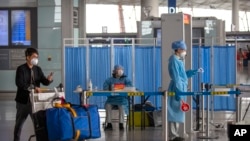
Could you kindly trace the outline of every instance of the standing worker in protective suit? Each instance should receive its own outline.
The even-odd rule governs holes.
[[[174,54],[170,56],[169,60],[168,69],[171,80],[168,90],[170,92],[187,92],[188,82],[188,78],[192,77],[193,76],[198,72],[204,70],[201,68],[197,70],[191,70],[185,71],[185,67],[183,61],[186,55],[186,48],[187,50],[186,44],[182,41],[176,41],[172,43],[172,49],[174,50]],[[185,119],[185,114],[181,109],[181,107],[182,101],[186,102],[186,96],[182,96],[174,95],[176,96],[172,96],[168,97],[168,113],[169,131],[169,135],[170,141],[184,141],[185,139],[179,136],[179,123],[184,123]]]
[[[128,101],[127,97],[123,96],[109,96],[107,99],[106,104],[105,102],[106,117],[107,127],[106,125],[105,130],[112,130],[113,128],[111,123],[112,111],[112,107],[113,105],[117,105],[119,110],[119,129],[122,130],[124,129],[123,125],[124,119],[124,114],[126,110],[127,112],[128,106]],[[114,68],[112,75],[113,76],[109,78],[104,82],[103,86],[103,90],[107,90],[112,91],[124,89],[124,87],[130,87],[132,86],[132,82],[128,79],[126,75],[124,75],[123,68],[121,65],[115,65]]]

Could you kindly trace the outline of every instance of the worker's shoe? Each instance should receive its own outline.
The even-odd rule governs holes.
[[[120,130],[124,130],[124,128],[123,123],[119,123],[119,128]]]
[[[112,125],[111,123],[108,123],[104,130],[113,130]]]

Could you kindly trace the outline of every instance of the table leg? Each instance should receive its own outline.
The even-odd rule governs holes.
[[[128,104],[129,108],[128,106],[129,110],[128,117],[127,118],[128,122],[126,123],[130,124],[128,126],[130,131],[131,129],[131,119],[130,121],[131,115],[130,116],[131,111],[131,107],[130,96],[128,96]]]
[[[134,131],[134,97],[132,97],[132,127]]]
[[[141,96],[141,130],[145,129],[145,96]]]

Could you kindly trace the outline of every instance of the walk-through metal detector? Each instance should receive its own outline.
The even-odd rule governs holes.
[[[182,13],[178,13],[172,14],[174,13],[170,14],[162,14],[161,16],[162,42],[162,88],[163,90],[167,90],[171,79],[170,78],[168,71],[168,60],[169,58],[174,52],[171,47],[172,42],[175,41],[180,40],[184,40],[187,46],[187,55],[185,59],[185,68],[187,69],[191,69],[192,67],[192,19],[191,15],[186,14]],[[191,108],[190,108],[189,112],[186,113],[186,121],[183,126],[181,124],[180,126],[181,136],[185,136],[186,131],[191,133],[193,131],[192,120],[192,108]],[[187,97],[187,102],[191,105],[189,106],[192,107],[192,97]],[[188,88],[191,92],[192,90],[192,82],[190,78],[189,80],[189,84]]]

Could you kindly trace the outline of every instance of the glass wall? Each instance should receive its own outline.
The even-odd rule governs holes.
[[[102,33],[102,27],[105,26],[107,27],[107,32],[110,33],[119,33],[120,31],[120,22],[118,21],[122,20],[119,16],[119,12],[118,5],[107,5],[87,4],[86,9],[87,15],[86,19],[87,25],[87,33]],[[190,14],[194,17],[215,17],[218,19],[224,20],[226,25],[225,30],[227,31],[231,31],[232,15],[232,14],[231,10],[208,9],[192,8],[177,8],[177,12],[183,12],[189,14]],[[122,8],[124,19],[123,17],[126,32],[133,32],[133,33],[137,32],[137,28],[136,21],[140,21],[141,17],[141,7],[139,6],[133,6],[124,5]],[[239,11],[239,30],[242,31],[249,31],[250,29],[248,19],[250,19],[250,12]],[[168,11],[167,7],[159,7],[159,17],[164,13],[169,13],[166,11]]]
[[[43,70],[46,77],[50,72],[54,72],[54,80],[52,84],[48,87],[52,88],[56,86],[60,83],[61,83],[61,76],[62,58],[61,54],[62,50],[61,28],[61,0],[38,0],[38,7],[37,5],[38,13],[38,41],[39,61],[39,67],[40,65]]]

